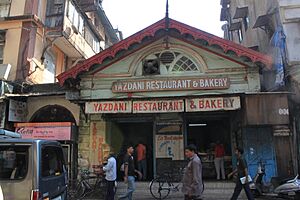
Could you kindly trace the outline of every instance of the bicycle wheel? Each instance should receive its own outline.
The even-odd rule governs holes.
[[[106,183],[104,179],[102,178],[98,178],[95,183],[94,188],[94,192],[98,197],[103,198],[105,197],[106,193]]]
[[[75,199],[81,199],[85,197],[86,193],[86,188],[84,184],[84,181],[80,181],[77,185],[76,188],[76,192]]]
[[[169,187],[171,187],[170,183],[165,180],[161,180],[156,178],[152,180],[150,184],[150,191],[152,196],[156,199],[164,199],[169,195],[171,188]]]

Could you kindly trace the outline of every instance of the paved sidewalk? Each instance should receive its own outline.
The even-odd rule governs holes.
[[[233,182],[229,181],[215,182],[217,181],[206,181],[205,183],[204,181],[205,187],[203,198],[205,200],[229,200],[233,192],[235,184]],[[133,194],[133,199],[136,200],[152,200],[155,199],[151,196],[149,188],[149,182],[136,182],[136,190]],[[165,199],[178,200],[183,200],[183,196],[181,192],[181,191],[177,192],[171,192],[170,195]],[[126,192],[126,185],[122,182],[118,182],[117,192],[115,200],[121,194]],[[245,194],[243,190],[238,200],[247,200],[247,199]],[[262,200],[268,198],[258,198],[256,199]],[[276,200],[279,200],[279,198],[276,198]],[[93,198],[96,199],[101,199],[99,198]]]

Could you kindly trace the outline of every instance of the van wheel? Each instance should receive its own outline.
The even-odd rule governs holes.
[[[300,192],[296,192],[295,198],[293,199],[298,200],[300,199]]]

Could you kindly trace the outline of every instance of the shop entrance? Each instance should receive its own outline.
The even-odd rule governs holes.
[[[134,157],[136,170],[137,168],[137,158],[136,147],[140,142],[146,146],[146,151],[147,171],[147,175],[146,180],[151,180],[153,177],[153,122],[126,122],[116,121],[112,122],[111,131],[111,145],[116,152],[117,156],[118,169],[119,169],[123,161],[123,158],[126,153],[126,145],[131,144],[135,149]],[[120,170],[118,170],[118,177],[120,179],[122,175],[120,174]]]
[[[216,179],[216,173],[214,163],[214,148],[216,143],[219,142],[223,144],[225,149],[225,173],[228,174],[231,169],[232,162],[231,157],[231,152],[230,121],[228,117],[215,117],[210,119],[208,118],[202,118],[196,117],[198,118],[189,118],[187,121],[187,144],[195,144],[197,147],[202,161],[203,167],[203,177],[207,179]]]

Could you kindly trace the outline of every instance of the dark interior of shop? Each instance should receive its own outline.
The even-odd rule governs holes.
[[[187,144],[194,144],[197,146],[203,165],[203,178],[215,178],[216,174],[214,166],[214,148],[216,143],[219,142],[224,145],[225,151],[225,171],[230,171],[231,165],[231,146],[230,129],[230,125],[229,121],[225,118],[219,118],[221,119],[207,120],[189,120],[187,124]]]
[[[147,151],[146,155],[147,159],[147,180],[151,180],[153,177],[153,124],[151,121],[150,123],[146,122],[128,122],[124,123],[118,122],[114,124],[118,127],[118,128],[123,136],[120,150],[118,153],[118,163],[120,164],[123,157],[126,151],[126,147],[124,147],[128,144],[133,145],[134,149],[138,144],[140,142],[142,142],[146,147]],[[137,162],[135,162],[136,166],[137,168]],[[136,156],[134,156],[135,158],[136,160]]]

